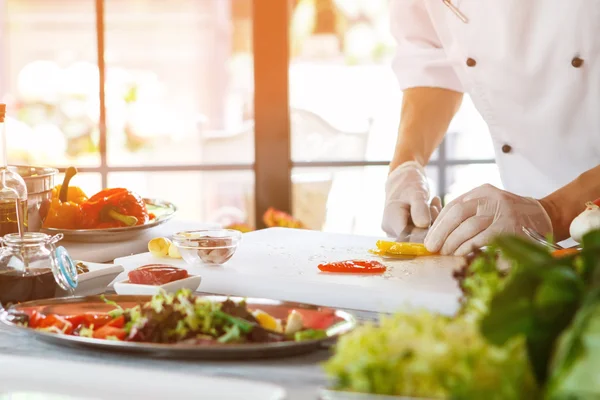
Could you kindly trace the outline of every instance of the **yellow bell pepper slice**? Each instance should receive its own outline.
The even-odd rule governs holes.
[[[376,254],[382,254],[386,256],[394,255],[397,256],[425,256],[432,255],[432,253],[428,251],[424,245],[419,243],[399,242],[395,242],[380,240],[376,242],[377,249],[371,253]]]

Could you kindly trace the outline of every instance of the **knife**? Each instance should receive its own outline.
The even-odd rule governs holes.
[[[430,228],[419,228],[412,225],[408,225],[398,236],[395,241],[399,242],[424,243],[424,240]]]

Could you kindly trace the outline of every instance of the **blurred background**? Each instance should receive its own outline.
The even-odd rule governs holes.
[[[257,214],[269,206],[269,199],[284,197],[287,210],[315,230],[379,235],[384,202],[384,184],[396,136],[402,97],[390,66],[395,46],[389,31],[388,0],[290,0],[289,5],[279,0],[235,0],[0,0],[0,94],[8,106],[9,163],[14,164],[49,165],[64,168],[72,164],[82,171],[73,182],[91,194],[106,186],[124,186],[145,196],[174,201],[180,208],[179,218],[225,223],[245,222],[255,226]],[[467,98],[427,170],[433,192],[448,200],[485,182],[501,186],[486,125]],[[254,104],[255,87],[271,85],[253,78],[257,64],[288,80],[280,102],[285,102],[289,128],[273,132],[255,132],[254,110],[269,104]],[[272,51],[289,59],[289,63],[272,63],[254,56],[254,46],[270,44],[277,33],[267,25],[254,26],[258,14],[278,20],[289,34],[284,47]],[[290,147],[290,155],[261,161],[262,168],[254,167],[255,148],[267,149],[274,135]],[[289,178],[277,186],[263,184],[268,177],[264,168],[283,172]],[[259,127],[268,127],[268,114],[262,113]]]

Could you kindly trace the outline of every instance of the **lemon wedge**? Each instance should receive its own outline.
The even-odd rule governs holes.
[[[253,315],[261,326],[265,329],[276,332],[281,333],[283,332],[281,321],[275,318],[269,314],[261,310],[257,310],[253,312]]]
[[[292,310],[287,319],[285,327],[285,334],[288,335],[294,334],[302,329],[304,325],[302,315],[295,310]]]
[[[168,256],[170,247],[172,243],[169,239],[162,237],[154,238],[149,241],[148,245],[148,249],[151,254],[156,257],[164,257]]]
[[[168,249],[168,256],[172,258],[181,259],[182,257],[180,254],[179,250],[175,244],[171,242]]]

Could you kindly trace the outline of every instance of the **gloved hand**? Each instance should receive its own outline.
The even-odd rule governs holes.
[[[552,224],[548,214],[540,203],[535,199],[523,197],[501,190],[491,185],[483,185],[461,196],[450,203],[443,209],[427,235],[424,244],[430,252],[439,252],[443,255],[466,255],[474,249],[486,246],[497,234],[514,234],[523,235],[522,226],[532,229],[543,235],[552,234]]]
[[[387,235],[397,239],[403,232],[407,225],[411,223],[418,228],[428,228],[438,215],[441,208],[441,200],[436,197],[429,203],[430,194],[424,168],[418,162],[410,161],[401,165],[391,172],[386,183],[386,200],[382,223],[382,228]]]

